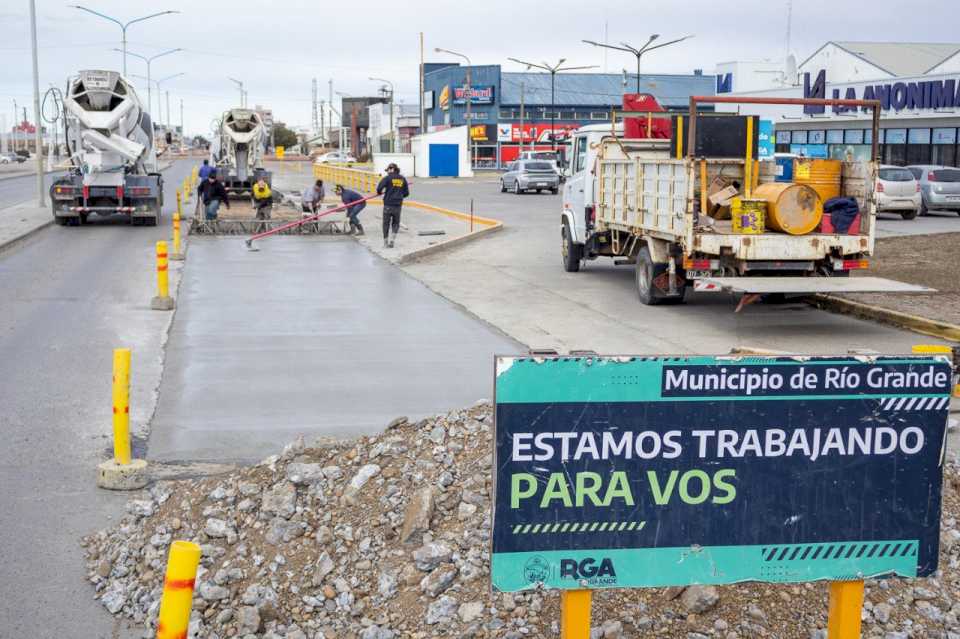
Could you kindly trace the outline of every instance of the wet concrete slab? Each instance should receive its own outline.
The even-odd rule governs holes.
[[[166,360],[147,458],[158,460],[255,461],[278,451],[298,435],[343,437],[379,431],[393,418],[403,415],[416,418],[459,407],[492,396],[493,354],[522,352],[526,348],[468,314],[350,239],[279,237],[259,242],[260,252],[247,252],[242,239],[192,237],[166,354]]]

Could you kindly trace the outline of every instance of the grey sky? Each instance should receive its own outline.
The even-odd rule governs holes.
[[[666,39],[694,33],[696,38],[645,57],[644,72],[689,72],[698,67],[710,74],[717,62],[784,57],[787,0],[741,0],[724,4],[706,0],[667,1],[633,0],[602,2],[518,2],[511,0],[368,2],[359,3],[294,0],[225,0],[132,2],[128,0],[82,0],[78,2],[124,21],[167,8],[182,12],[133,25],[128,32],[128,50],[150,56],[168,48],[183,47],[186,51],[155,60],[152,75],[157,79],[180,72],[188,74],[168,83],[173,120],[179,124],[178,101],[184,99],[187,132],[208,132],[211,119],[238,101],[237,91],[226,75],[246,81],[250,103],[272,106],[277,119],[293,124],[309,124],[311,78],[318,77],[325,100],[328,80],[333,78],[334,90],[356,95],[375,95],[378,83],[367,81],[368,76],[387,77],[395,82],[398,100],[416,103],[418,82],[419,34],[423,30],[428,61],[452,59],[432,53],[434,46],[455,50],[470,56],[474,64],[503,64],[505,70],[523,70],[505,59],[509,56],[537,61],[567,58],[569,64],[604,64],[604,52],[579,42],[583,39],[602,40],[606,21],[609,41],[642,44],[652,32]],[[800,0],[794,1],[792,49],[801,60],[829,39],[941,42],[956,42],[951,9],[955,0],[916,0],[912,2],[873,0],[865,10],[863,2],[835,0]],[[120,54],[110,51],[120,44],[120,27],[56,1],[38,0],[41,92],[52,83],[62,87],[66,76],[82,68],[120,69]],[[0,41],[0,112],[12,118],[13,99],[30,107],[31,91],[28,0],[0,1],[0,27],[7,36]],[[606,57],[607,70],[633,69],[633,57],[612,51]],[[146,75],[145,63],[128,57],[128,73]],[[145,86],[137,86],[146,99]]]

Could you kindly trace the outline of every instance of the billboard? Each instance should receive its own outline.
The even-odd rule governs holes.
[[[497,128],[497,134],[499,142],[530,143],[551,143],[551,122],[525,122],[522,127],[519,123],[498,123]],[[557,142],[566,141],[572,132],[581,127],[580,123],[566,123],[559,122],[555,123],[556,138]]]
[[[481,104],[488,105],[494,103],[494,85],[479,86],[478,84],[471,87],[471,104]],[[453,94],[453,104],[465,104],[465,98],[466,88],[462,86],[455,86],[452,88]]]
[[[491,578],[496,590],[652,587],[734,583],[742,581],[797,582],[894,575],[906,577],[927,576],[937,570],[942,476],[941,461],[953,369],[945,356],[863,357],[591,357],[497,357],[495,389],[495,489]]]
[[[439,105],[442,110],[448,110],[450,105],[450,86],[444,86],[440,93],[438,101]]]

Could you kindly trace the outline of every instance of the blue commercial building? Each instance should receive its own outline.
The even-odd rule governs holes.
[[[611,108],[622,109],[622,94],[637,92],[637,74],[562,73],[556,74],[553,103],[551,108],[551,79],[549,73],[503,72],[500,65],[470,66],[470,80],[473,88],[470,108],[471,140],[475,148],[475,164],[480,167],[501,166],[517,157],[521,141],[529,148],[550,148],[553,137],[560,143],[570,131],[586,124],[609,121]],[[467,80],[467,67],[456,64],[424,64],[424,107],[428,131],[467,124],[464,90]],[[689,75],[645,74],[640,75],[640,93],[650,93],[669,111],[688,110],[690,95],[715,95],[716,77],[698,72]],[[551,120],[556,124],[551,137]],[[523,112],[521,128],[521,104]]]

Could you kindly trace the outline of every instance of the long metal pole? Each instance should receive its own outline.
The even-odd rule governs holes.
[[[126,51],[127,46],[126,31],[127,25],[121,25],[122,33],[122,64],[123,74],[125,78],[127,74],[126,60],[127,56]]]
[[[154,114],[152,108],[151,69],[151,62],[148,58],[147,63],[147,71],[148,93],[148,112],[150,115],[152,121]],[[151,138],[153,133],[151,130]]]
[[[420,134],[426,133],[424,95],[425,91],[424,76],[424,39],[423,32],[420,32],[420,63],[419,86],[420,94],[419,98],[420,112]]]
[[[166,120],[166,125],[168,129],[171,128],[172,120],[170,112],[169,90],[165,90],[166,106],[167,115]]]
[[[466,116],[468,131],[468,145],[471,155],[471,169],[475,162],[475,145],[473,144],[471,111],[472,95],[472,83],[471,66],[468,61],[466,76],[466,83],[467,85],[464,96],[466,101]]]
[[[36,11],[35,0],[30,0],[31,42],[33,78],[35,129],[36,159],[36,182],[38,207],[44,208],[46,204],[44,190],[44,177],[42,153],[42,140],[40,106],[39,79],[37,40]]]
[[[185,134],[183,118],[183,100],[181,97],[180,102],[180,120],[181,146],[183,146],[185,141]]]
[[[640,92],[640,64],[642,52],[638,52],[636,56],[637,60],[637,68],[636,89],[636,93],[639,94]]]
[[[520,152],[522,153],[524,146],[524,120],[525,112],[524,114],[525,102],[524,104],[525,96],[525,83],[521,80],[520,91]]]
[[[555,118],[556,114],[555,107],[555,78],[556,72],[554,69],[551,73],[551,142],[552,150],[556,151],[555,128]]]
[[[391,146],[391,152],[396,154],[396,133],[394,123],[394,93],[393,86],[391,86],[390,113]]]

